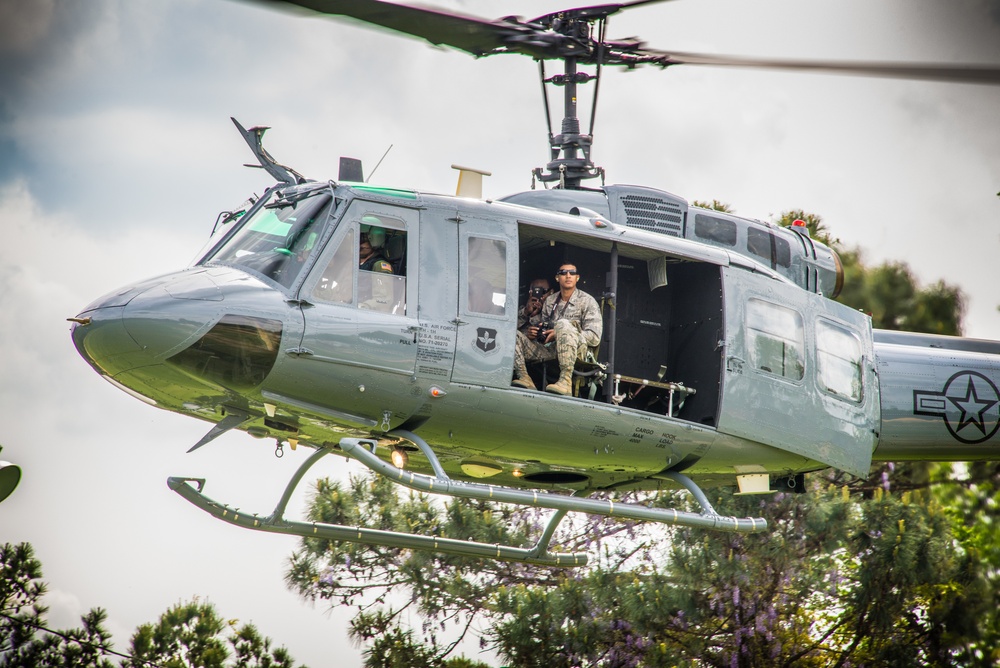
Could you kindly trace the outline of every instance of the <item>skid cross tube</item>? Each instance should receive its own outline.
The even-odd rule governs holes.
[[[462,540],[316,522],[303,522],[284,519],[284,512],[295,489],[310,467],[331,451],[327,449],[319,449],[304,462],[290,480],[273,513],[264,517],[222,504],[202,494],[205,483],[204,479],[171,476],[167,482],[171,489],[197,507],[215,517],[236,526],[260,531],[305,537],[319,537],[332,540],[400,548],[432,551],[469,557],[486,558],[520,562],[543,566],[566,567],[587,565],[587,553],[548,553],[547,546],[552,534],[566,512],[556,512],[537,543],[530,548],[524,548]]]
[[[674,471],[669,474],[669,479],[679,483],[695,496],[704,511],[700,514],[665,508],[653,508],[636,504],[617,503],[609,499],[605,500],[591,499],[533,490],[512,489],[507,487],[457,481],[446,478],[432,477],[403,470],[376,457],[366,446],[375,441],[345,437],[340,442],[341,449],[349,456],[357,460],[373,471],[414,490],[460,497],[631,519],[658,522],[666,524],[747,533],[767,530],[767,521],[762,518],[740,518],[718,515],[701,490],[690,478]]]

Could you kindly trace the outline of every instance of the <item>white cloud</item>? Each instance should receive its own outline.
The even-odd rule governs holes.
[[[163,482],[168,474],[206,474],[212,495],[268,512],[296,457],[274,461],[271,445],[231,434],[192,456],[182,454],[208,427],[150,408],[101,382],[74,351],[66,321],[93,299],[124,284],[186,265],[207,236],[215,214],[267,185],[265,175],[239,167],[253,158],[227,119],[273,126],[265,142],[275,158],[314,178],[336,177],[338,155],[361,157],[369,171],[393,143],[376,181],[448,193],[455,187],[452,162],[487,168],[486,194],[497,197],[529,186],[530,169],[548,160],[536,65],[527,59],[500,56],[479,60],[386,33],[242,2],[109,0],[79,5],[74,23],[34,2],[20,42],[5,43],[21,55],[54,43],[64,47],[41,59],[1,117],[0,137],[18,151],[0,160],[22,175],[0,188],[0,302],[6,325],[0,329],[0,436],[5,458],[21,463],[25,478],[0,515],[2,536],[34,542],[52,583],[84,609],[104,605],[123,629],[152,620],[170,605],[195,593],[209,596],[226,615],[250,618],[303,662],[325,666],[332,651],[356,659],[342,632],[344,617],[330,620],[301,605],[281,584],[282,563],[295,541],[230,529],[176,499]],[[745,215],[765,219],[795,206],[819,213],[845,242],[865,246],[872,260],[905,259],[926,283],[943,277],[973,295],[966,333],[1000,340],[998,236],[1000,217],[1000,99],[998,89],[695,68],[645,69],[633,72],[605,71],[593,154],[613,182],[647,184],[693,199],[723,199]],[[922,0],[880,3],[706,0],[637,7],[611,19],[611,36],[641,35],[654,48],[797,57],[987,60],[1000,49],[996,23],[975,2],[969,15]],[[482,16],[539,16],[560,2],[440,2]],[[583,89],[580,117],[589,122],[589,90]],[[947,30],[941,11],[966,17]],[[556,93],[549,93],[555,115],[562,107]],[[330,461],[328,470],[339,474],[346,465]]]

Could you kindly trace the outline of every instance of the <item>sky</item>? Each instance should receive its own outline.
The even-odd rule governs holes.
[[[271,127],[264,143],[277,160],[314,179],[335,179],[339,155],[361,158],[368,174],[391,145],[372,182],[436,192],[454,192],[457,163],[488,170],[484,195],[495,197],[530,188],[530,169],[547,162],[546,130],[535,62],[515,55],[480,59],[350,24],[236,0],[0,0],[0,307],[0,456],[23,467],[22,485],[0,507],[0,542],[31,541],[45,569],[53,626],[72,626],[90,607],[105,607],[119,651],[138,624],[155,621],[169,606],[198,596],[214,603],[224,617],[250,621],[309,666],[361,664],[345,632],[353,611],[303,602],[283,586],[284,567],[297,539],[231,528],[196,509],[166,489],[168,475],[206,477],[206,494],[252,512],[269,513],[306,452],[300,450],[275,459],[273,443],[230,433],[191,455],[184,452],[207,431],[207,425],[148,407],[102,381],[74,352],[67,321],[97,297],[130,283],[187,266],[206,241],[216,215],[270,185],[265,173],[240,166],[253,159],[228,118]],[[819,215],[844,245],[863,247],[868,262],[905,261],[925,286],[943,279],[968,295],[965,335],[1000,340],[1000,122],[1000,87],[693,67],[608,72],[602,81],[593,156],[611,182],[650,185],[693,200],[722,200],[744,216],[768,220],[797,207]],[[610,19],[610,37],[640,36],[656,49],[781,57],[1000,64],[1000,0],[864,0],[678,0],[632,9]],[[441,1],[434,4],[485,17],[536,16],[566,7],[552,0]],[[330,457],[314,473],[341,476],[357,469]],[[287,515],[298,519],[307,500],[299,493]],[[589,123],[589,97],[582,98],[583,123]]]

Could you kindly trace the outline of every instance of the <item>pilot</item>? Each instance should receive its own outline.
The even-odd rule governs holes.
[[[600,309],[595,299],[576,287],[580,275],[575,264],[565,263],[559,267],[555,279],[559,289],[545,299],[539,311],[530,317],[525,331],[518,330],[515,353],[513,385],[535,390],[535,386],[526,369],[526,362],[558,359],[560,371],[559,379],[546,387],[546,391],[564,395],[572,395],[572,373],[576,360],[585,355],[588,348],[598,346],[603,332],[603,321]]]
[[[367,233],[362,233],[359,245],[359,307],[363,309],[370,309],[390,313],[393,309],[393,287],[391,278],[382,278],[382,274],[393,274],[392,266],[382,251],[385,241],[385,232],[381,227],[372,226]]]
[[[360,270],[393,274],[392,266],[382,250],[385,243],[385,231],[379,227],[370,227],[367,234],[362,233],[359,249]]]
[[[529,285],[527,302],[518,313],[518,320],[517,329],[523,331],[528,325],[530,318],[540,312],[543,301],[552,291],[548,279],[540,278],[532,281]]]

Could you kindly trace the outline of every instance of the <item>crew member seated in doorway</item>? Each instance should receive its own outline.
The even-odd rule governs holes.
[[[572,395],[572,373],[576,360],[586,353],[587,348],[599,345],[603,330],[603,322],[599,306],[594,298],[576,287],[579,279],[579,273],[575,264],[565,263],[559,267],[555,277],[559,290],[547,297],[538,313],[532,316],[525,331],[518,330],[515,352],[513,385],[530,389],[536,389],[526,369],[526,362],[558,359],[560,371],[559,379],[546,387],[546,391],[564,395]]]

